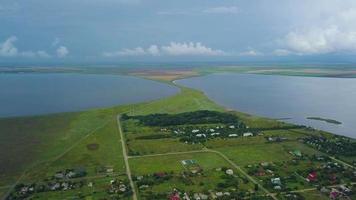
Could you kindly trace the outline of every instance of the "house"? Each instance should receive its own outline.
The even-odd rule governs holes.
[[[201,130],[195,129],[191,131],[193,132],[191,133],[197,133]]]
[[[197,134],[196,137],[206,137],[206,134]]]
[[[332,189],[329,195],[330,200],[331,199],[337,199],[339,197],[340,193],[340,192],[333,188]]]
[[[280,178],[278,177],[276,178],[271,178],[271,183],[274,185],[282,185],[281,182]]]
[[[309,173],[308,177],[305,179],[309,182],[315,182],[317,179],[317,174],[314,170],[313,172]]]
[[[231,129],[235,129],[235,127],[236,126],[232,125],[228,127]]]
[[[228,137],[237,137],[239,135],[235,134],[229,134]]]
[[[171,195],[169,197],[170,200],[180,200],[179,194],[177,192],[175,193],[174,193]]]
[[[213,136],[217,135],[216,136],[221,134],[219,133],[212,133],[209,135]]]
[[[245,132],[247,133],[243,133],[244,138],[245,137],[248,137],[253,136],[253,133],[249,132]]]
[[[227,169],[225,173],[228,175],[233,175],[234,173],[232,169]]]
[[[213,129],[209,129],[210,132],[215,132],[215,130]]]
[[[280,185],[277,185],[273,187],[275,188],[273,189],[277,190],[281,190],[282,189]]]

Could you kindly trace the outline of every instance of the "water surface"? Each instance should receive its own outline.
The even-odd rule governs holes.
[[[178,88],[157,82],[134,77],[111,75],[64,74],[34,74],[0,74],[0,117],[33,115],[73,111],[78,111],[87,109],[134,103],[152,100],[172,95],[178,92]]]
[[[234,74],[214,74],[209,76],[191,78],[177,81],[177,83],[204,91],[211,99],[229,108],[252,114],[273,118],[290,118],[289,122],[306,125],[319,129],[356,138],[356,79],[346,78],[329,78],[307,77],[278,76],[270,75]],[[305,119],[308,117],[318,117],[337,120],[343,123],[338,125],[320,121]]]

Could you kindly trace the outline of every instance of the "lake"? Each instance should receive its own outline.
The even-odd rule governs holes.
[[[279,119],[290,118],[285,121],[309,126],[334,133],[356,138],[356,79],[346,78],[329,78],[307,77],[280,76],[268,75],[238,74],[214,74],[206,76],[191,78],[177,81],[177,83],[204,91],[211,99],[228,108],[256,115]],[[340,121],[343,124],[339,125],[315,120],[307,119],[307,117],[318,117]]]
[[[63,112],[78,111],[94,108],[107,107],[116,105],[129,104],[153,100],[169,96],[177,93],[179,89],[175,87],[157,82],[134,77],[113,75],[98,75],[76,74],[45,74],[32,73],[28,74],[0,74],[0,117],[5,117],[34,115]]]

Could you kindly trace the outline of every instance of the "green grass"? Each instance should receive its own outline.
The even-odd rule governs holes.
[[[218,138],[210,140],[208,140],[205,144],[206,147],[214,149],[217,148],[232,147],[236,147],[242,145],[252,145],[261,144],[261,145],[266,143],[266,139],[262,136],[257,136],[253,137],[246,137],[232,138],[224,139]]]
[[[84,168],[88,172],[87,176],[94,176],[98,175],[97,170],[98,167],[109,167],[114,169],[114,173],[123,173],[125,170],[120,139],[119,135],[116,129],[116,121],[111,121],[110,123],[92,133],[89,137],[86,138],[72,149],[51,162],[48,162],[37,168],[28,173],[23,179],[25,181],[27,180],[28,182],[45,177],[51,177],[55,172],[60,171],[65,169],[78,168]],[[88,145],[93,144],[99,145],[97,149],[93,150],[88,149]]]
[[[200,144],[190,145],[192,144],[186,144],[181,142],[177,139],[154,139],[152,140],[134,140],[129,142],[128,145],[130,150],[140,153],[140,155],[151,154],[163,153],[174,152],[190,151],[195,150],[201,150],[204,146]]]
[[[308,200],[329,200],[329,199],[328,195],[323,194],[318,191],[307,191],[309,192],[305,192],[301,193],[304,198]]]
[[[169,172],[171,171],[176,172],[180,172],[184,169],[181,162],[183,160],[187,160],[191,159],[196,160],[202,168],[207,170],[229,165],[225,160],[218,155],[214,153],[206,152],[201,153],[182,154],[176,155],[169,155],[149,157],[131,158],[129,161],[133,174],[138,175],[142,175],[149,174],[157,172]]]
[[[292,155],[289,154],[285,149],[283,145],[275,143],[269,144],[246,145],[244,145],[218,148],[216,149],[224,154],[232,160],[237,164],[241,166],[245,166],[245,165],[258,163],[265,162],[272,162],[283,161],[291,159]]]
[[[181,87],[181,92],[173,96],[155,101],[150,102],[146,103],[136,104],[130,106],[132,112],[129,114],[137,115],[141,115],[157,113],[179,113],[200,110],[209,110],[224,111],[224,108],[216,104],[205,96],[202,92],[197,90],[191,89],[185,87]]]

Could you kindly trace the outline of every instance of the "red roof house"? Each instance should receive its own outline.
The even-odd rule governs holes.
[[[313,182],[317,180],[317,173],[316,172],[312,172],[308,175],[307,180],[309,182]]]

